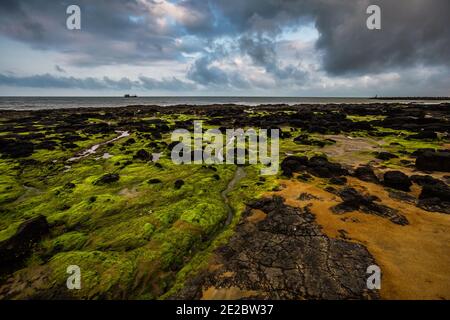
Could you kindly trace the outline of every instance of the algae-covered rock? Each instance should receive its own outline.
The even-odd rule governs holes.
[[[0,270],[9,269],[14,266],[23,262],[23,261],[30,252],[32,246],[36,243],[45,235],[49,232],[49,226],[45,217],[41,215],[27,220],[20,225],[14,235],[0,243]]]
[[[94,182],[93,184],[96,185],[103,185],[113,183],[113,182],[117,182],[120,178],[120,177],[118,174],[110,173],[104,175],[95,181]]]
[[[150,153],[143,149],[139,149],[141,150],[137,151],[133,158],[136,159],[146,161],[148,161],[152,159],[152,157]]]

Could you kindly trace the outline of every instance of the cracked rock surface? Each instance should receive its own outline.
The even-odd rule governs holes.
[[[281,197],[274,196],[273,198],[266,198],[250,203],[228,244],[216,251],[215,267],[201,273],[189,281],[177,295],[172,297],[176,299],[200,299],[208,288],[222,289],[237,288],[243,292],[252,292],[245,298],[272,299],[378,299],[378,291],[368,290],[366,286],[367,274],[367,267],[376,263],[364,246],[344,240],[329,238],[322,231],[308,207],[297,208],[286,205]],[[266,214],[265,219],[252,223],[249,218],[255,209],[262,211]]]
[[[376,215],[388,219],[393,223],[404,226],[409,224],[407,218],[398,212],[399,211],[377,202],[381,200],[375,196],[369,195],[363,195],[353,188],[346,187],[336,193],[342,198],[343,202],[331,208],[332,211],[337,214],[340,214],[357,210],[360,210],[365,213]]]

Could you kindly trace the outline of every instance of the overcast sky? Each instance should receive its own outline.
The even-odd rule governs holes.
[[[145,95],[334,96],[450,96],[450,1],[446,0],[176,0],[74,0],[67,1],[22,0],[0,0],[0,95],[122,95],[127,92]],[[368,30],[366,26],[366,9],[371,3],[381,6],[382,30]],[[66,25],[66,7],[76,3],[81,9],[81,30],[67,30]]]

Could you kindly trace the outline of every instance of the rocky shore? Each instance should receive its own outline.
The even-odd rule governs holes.
[[[118,108],[23,111],[0,111],[0,299],[155,299],[159,298],[220,299],[258,298],[267,299],[450,299],[450,232],[450,104],[374,104],[363,105],[272,105],[250,106],[228,105],[158,107],[154,106],[134,106]],[[262,177],[256,165],[241,165],[242,178],[233,182],[237,165],[174,164],[169,156],[173,145],[170,136],[174,129],[193,129],[193,120],[202,120],[205,128],[227,129],[240,128],[280,129],[280,170],[277,176]],[[379,265],[383,273],[382,290],[368,290],[366,268],[371,265]],[[83,286],[80,290],[68,290],[66,268],[70,265],[80,265]]]

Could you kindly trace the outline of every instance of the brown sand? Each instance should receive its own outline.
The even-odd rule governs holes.
[[[297,181],[282,181],[286,188],[276,193],[286,199],[287,204],[294,206],[305,206],[308,202],[312,204],[312,212],[316,215],[318,224],[322,226],[324,231],[328,236],[337,238],[343,233],[338,230],[345,230],[346,234],[351,240],[365,245],[376,260],[382,271],[382,279],[381,298],[386,299],[450,299],[450,215],[428,212],[409,204],[391,199],[382,186],[364,182],[353,178],[348,178],[349,185],[359,190],[363,190],[380,198],[384,204],[397,209],[407,218],[410,224],[406,226],[397,225],[384,218],[359,212],[338,215],[331,212],[330,208],[341,201],[336,196],[323,190],[314,184]],[[306,192],[322,199],[320,200],[301,201],[296,199],[302,192]]]

